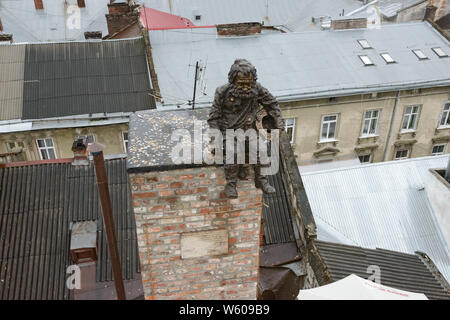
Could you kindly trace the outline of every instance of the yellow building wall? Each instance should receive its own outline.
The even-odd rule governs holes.
[[[378,162],[383,161],[390,125],[393,123],[386,153],[386,161],[393,160],[396,147],[395,144],[404,140],[418,140],[412,146],[410,157],[421,157],[431,155],[432,148],[435,143],[433,139],[450,135],[450,128],[438,130],[438,122],[442,113],[444,103],[450,101],[450,87],[443,88],[423,89],[417,91],[401,91],[398,101],[393,122],[392,121],[393,112],[396,100],[397,92],[379,93],[375,95],[368,94],[355,96],[339,97],[332,99],[319,99],[285,103],[281,104],[283,118],[295,118],[295,136],[293,146],[299,165],[308,164],[313,160],[328,159],[348,159],[372,151],[372,162]],[[408,105],[422,105],[415,134],[401,134],[401,126],[405,109]],[[338,124],[335,142],[320,143],[320,134],[323,115],[338,114]],[[369,138],[361,137],[365,111],[374,109],[380,110],[377,135]],[[336,148],[340,151],[333,155],[325,154],[317,156],[313,153],[327,147]],[[446,143],[445,154],[450,152],[448,142],[444,139],[442,143]]]
[[[26,161],[40,160],[40,156],[38,151],[36,139],[52,138],[55,146],[57,158],[73,158],[72,145],[77,136],[84,135],[94,135],[95,141],[105,145],[104,154],[106,155],[126,153],[122,136],[122,132],[128,131],[128,123],[118,124],[93,127],[56,129],[31,131],[0,134],[0,154],[8,153],[7,142],[12,141],[24,141],[26,150],[25,153],[26,157]]]

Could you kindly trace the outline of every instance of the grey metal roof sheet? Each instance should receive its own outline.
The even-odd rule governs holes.
[[[361,3],[353,0],[300,0],[229,0],[225,1],[217,0],[193,0],[189,1],[177,0],[145,0],[139,2],[145,4],[145,6],[190,19],[197,26],[203,26],[221,24],[247,22],[263,22],[267,26],[284,26],[293,31],[308,30],[315,29],[319,26],[312,23],[312,17],[325,16],[337,16],[343,11],[348,12],[357,8],[361,7]],[[195,15],[202,15],[200,20],[195,19]]]
[[[17,46],[1,45],[0,50],[0,120],[20,119],[22,115],[24,68],[25,46]]]
[[[426,0],[379,0],[378,3],[378,7],[380,11],[380,13],[389,18],[391,18],[397,15],[399,11],[420,4],[424,2],[426,2]]]
[[[67,277],[66,268],[73,263],[70,257],[70,222],[97,220],[97,240],[98,256],[96,278],[100,282],[113,280],[107,249],[106,239],[103,230],[102,214],[95,182],[94,168],[92,162],[87,166],[73,166],[69,163],[45,164],[0,169],[0,299],[68,299],[69,293],[65,283]],[[135,222],[131,199],[131,192],[126,171],[126,159],[106,160],[107,172],[119,251],[124,279],[134,279],[140,271]]]
[[[418,255],[379,249],[367,249],[355,246],[351,246],[320,241],[315,241],[320,255],[324,260],[327,269],[330,273],[333,281],[337,281],[346,277],[351,274],[354,274],[367,279],[372,273],[367,272],[369,266],[378,266],[380,269],[380,278],[381,284],[395,288],[412,292],[423,293],[430,299],[450,299],[450,295],[445,288],[435,277],[431,271],[423,262]]]
[[[254,64],[258,72],[258,80],[281,101],[290,101],[311,98],[355,94],[368,92],[450,85],[450,59],[437,57],[430,48],[439,46],[450,55],[450,43],[425,22],[411,23],[385,25],[378,29],[362,29],[275,34],[271,33],[244,37],[217,37],[215,28],[204,28],[184,30],[162,30],[150,32],[154,61],[160,89],[166,105],[185,104],[192,98],[195,64],[198,60],[203,68],[197,87],[197,103],[211,104],[215,89],[227,82],[227,74],[231,65],[236,58],[246,58]],[[430,59],[419,61],[411,50],[419,47]],[[388,51],[397,63],[387,64],[379,54]],[[376,66],[364,66],[359,57],[363,54],[369,56]],[[358,43],[357,39],[367,39],[374,49],[362,49]]]
[[[149,109],[154,107],[154,100],[150,94],[151,90],[146,62],[145,45],[142,38],[135,39],[89,42],[26,44],[24,74],[23,105],[23,119],[34,119],[56,117],[69,115],[108,112],[132,111]]]
[[[84,31],[102,31],[105,36],[108,32],[105,15],[108,11],[107,5],[110,0],[85,0],[86,7],[77,10],[77,0],[44,0],[44,10],[35,10],[34,1],[25,0],[4,1],[0,1],[0,15],[4,29],[4,33],[12,33],[14,42],[38,42],[63,41],[84,40]],[[75,23],[78,15],[79,12],[79,26]]]
[[[449,155],[395,161],[322,171],[303,173],[302,177],[316,224],[318,239],[326,241],[369,248],[380,248],[412,254],[417,251],[425,252],[431,258],[447,280],[450,279],[450,252],[430,204],[424,187],[425,179],[429,173],[428,168],[445,168]]]

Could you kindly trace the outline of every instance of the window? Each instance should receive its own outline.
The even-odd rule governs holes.
[[[338,116],[336,115],[324,115],[322,119],[322,123],[320,140],[323,141],[331,140],[335,140]]]
[[[391,54],[386,53],[382,53],[381,56],[386,62],[386,63],[390,64],[391,63],[395,63],[395,60],[389,55]]]
[[[445,144],[441,144],[437,145],[434,145],[432,149],[432,154],[433,156],[440,155],[444,154]]]
[[[429,58],[419,49],[414,49],[416,50],[412,50],[414,54],[418,57],[419,60],[425,60]]]
[[[123,141],[124,150],[127,154],[128,150],[128,132],[122,132],[122,135]]]
[[[92,135],[80,135],[82,136],[78,136],[77,139],[87,139],[88,146],[95,142],[95,137]]]
[[[293,144],[294,142],[295,124],[295,118],[289,118],[285,119],[285,130],[288,135],[290,139],[290,143]]]
[[[406,108],[402,124],[402,130],[409,131],[414,131],[416,128],[419,111],[419,106],[408,106]]]
[[[440,121],[439,126],[440,127],[449,127],[450,125],[450,102],[445,104],[443,110]]]
[[[6,143],[7,145],[8,152],[12,152],[25,149],[24,148],[24,143],[19,141],[20,142],[8,142]]]
[[[201,20],[201,15],[195,15],[195,20]]]
[[[362,131],[362,136],[374,135],[377,134],[378,128],[378,127],[379,110],[369,110],[364,112],[364,121]]]
[[[371,154],[367,154],[365,155],[360,155],[358,156],[359,158],[360,163],[363,164],[370,163],[371,161]]]
[[[407,149],[397,149],[395,153],[394,160],[398,160],[407,159],[409,156],[409,150]]]
[[[360,45],[363,49],[368,49],[372,48],[370,44],[369,44],[367,40],[363,39],[359,40],[357,40]]]
[[[444,57],[448,57],[448,56],[441,48],[437,47],[433,48],[432,49],[438,57],[442,58]]]
[[[41,160],[50,159],[56,159],[56,154],[54,146],[53,139],[51,138],[46,138],[44,139],[37,139],[38,150],[39,150]]]
[[[370,66],[375,64],[371,61],[371,59],[366,55],[361,55],[359,56],[362,61],[363,62],[365,66]]]

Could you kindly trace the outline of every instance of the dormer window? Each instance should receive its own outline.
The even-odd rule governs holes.
[[[436,48],[432,48],[432,49],[438,57],[442,58],[444,57],[448,57],[448,53],[447,55],[440,47],[434,47]]]
[[[365,66],[370,66],[375,64],[371,61],[371,59],[366,55],[361,55],[359,56],[362,61],[363,62]]]
[[[397,62],[389,55],[391,54],[386,53],[382,53],[381,56],[385,61],[385,62],[389,64]]]
[[[363,49],[370,49],[372,48],[368,41],[364,39],[360,39],[362,40],[357,40],[360,45]]]
[[[421,51],[423,50],[417,49],[413,50],[412,50],[414,54],[418,57],[419,60],[425,60],[429,58]]]

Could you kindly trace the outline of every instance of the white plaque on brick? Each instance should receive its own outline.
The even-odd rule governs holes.
[[[213,230],[193,232],[181,233],[181,255],[182,259],[217,255],[228,254],[228,231],[225,229],[216,229],[218,230]]]

